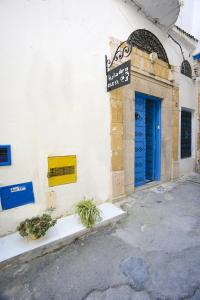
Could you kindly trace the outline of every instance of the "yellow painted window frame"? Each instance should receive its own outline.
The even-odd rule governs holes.
[[[48,157],[48,183],[49,187],[73,183],[77,182],[77,160],[76,155],[69,155],[67,156],[54,156]],[[50,172],[52,168],[56,168],[71,167],[69,166],[74,166],[74,173],[72,174],[63,175],[55,176],[50,177]]]

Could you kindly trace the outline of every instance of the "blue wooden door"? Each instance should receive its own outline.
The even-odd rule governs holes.
[[[147,182],[155,180],[160,180],[160,170],[161,148],[161,103],[160,99],[150,96],[139,93],[136,93],[135,100],[135,171],[135,187],[143,185]]]
[[[135,185],[136,187],[144,184],[145,182],[145,147],[146,149],[145,140],[145,100],[143,96],[139,94],[136,93],[135,100]]]

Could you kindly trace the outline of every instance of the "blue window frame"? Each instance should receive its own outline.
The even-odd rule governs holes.
[[[11,146],[9,145],[0,145],[0,166],[12,165],[11,164]]]

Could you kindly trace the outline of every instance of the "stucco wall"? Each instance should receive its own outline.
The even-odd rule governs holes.
[[[183,29],[189,33],[193,35],[198,39],[200,39],[200,35],[199,18],[200,4],[199,0],[184,0],[184,6],[181,8],[179,16],[176,24]],[[199,52],[200,50],[200,44],[199,42],[196,51],[197,52]]]
[[[1,144],[12,144],[12,166],[0,167],[0,180],[2,185],[7,185],[29,181],[33,181],[36,203],[0,212],[0,234],[14,230],[19,221],[42,212],[46,209],[46,192],[53,190],[56,195],[56,210],[54,214],[58,216],[72,211],[74,204],[84,196],[93,197],[100,203],[111,198],[111,171],[110,106],[109,99],[106,89],[106,83],[104,55],[109,53],[109,39],[112,35],[121,41],[127,39],[131,32],[139,28],[146,28],[155,34],[161,41],[167,53],[170,63],[180,66],[181,60],[180,51],[168,37],[135,10],[130,1],[124,2],[120,0],[102,1],[89,0],[76,2],[70,2],[66,0],[49,0],[43,1],[9,0],[0,2],[0,37],[1,41],[0,54],[0,94],[1,110],[0,114]],[[78,183],[48,188],[47,173],[47,157],[55,155],[77,155]]]

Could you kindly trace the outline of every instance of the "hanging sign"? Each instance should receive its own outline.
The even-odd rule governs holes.
[[[108,92],[115,89],[119,88],[125,85],[130,84],[131,76],[131,62],[130,60],[113,69],[107,72],[107,90]]]

